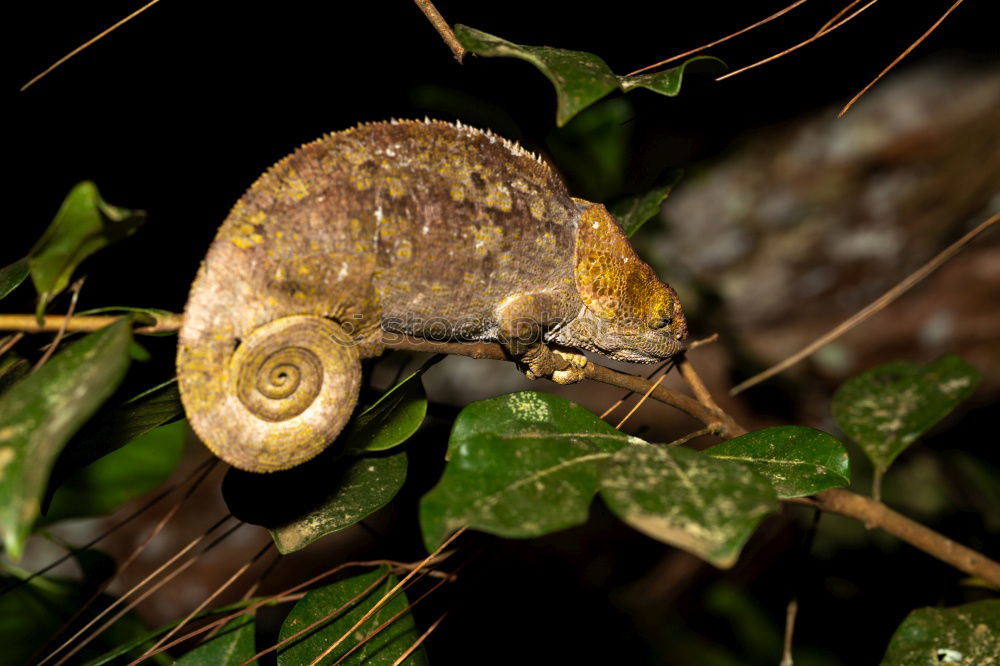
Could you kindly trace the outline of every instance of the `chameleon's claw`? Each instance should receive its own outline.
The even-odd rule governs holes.
[[[585,377],[585,367],[588,361],[584,355],[567,351],[553,350],[553,355],[564,359],[568,364],[566,368],[552,372],[551,377],[552,381],[559,384],[570,384],[582,381]]]
[[[586,357],[580,354],[559,350],[554,350],[543,344],[537,344],[527,351],[520,360],[524,367],[525,376],[529,379],[548,378],[559,384],[569,384],[581,381],[586,376],[583,369],[587,362]]]

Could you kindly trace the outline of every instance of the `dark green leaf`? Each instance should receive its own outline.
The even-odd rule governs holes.
[[[16,384],[0,397],[0,529],[7,552],[15,559],[20,556],[24,543],[39,512],[41,499],[54,461],[68,440],[113,392],[124,375],[129,363],[128,344],[131,339],[131,322],[125,318],[72,343],[51,358],[46,365]]]
[[[541,71],[555,86],[557,97],[557,126],[563,126],[580,111],[618,87],[618,79],[602,59],[591,53],[561,49],[544,46],[522,46],[463,25],[455,25],[455,35],[464,47],[477,55],[489,57],[513,57],[528,61]]]
[[[77,266],[91,254],[111,243],[131,235],[145,221],[145,213],[112,206],[102,200],[96,186],[92,182],[84,181],[75,186],[67,196],[49,227],[29,254],[29,263],[32,280],[39,295],[37,314],[41,316],[48,302],[65,288]]]
[[[28,258],[24,258],[0,269],[0,299],[5,297],[25,280],[29,273]]]
[[[0,358],[0,394],[4,393],[11,386],[28,374],[31,366],[27,360],[21,357],[14,352],[9,352]],[[3,344],[4,339],[0,337],[0,345]]]
[[[457,418],[449,441],[448,464],[440,481],[421,501],[420,519],[426,547],[431,552],[451,533],[465,525],[505,537],[534,537],[585,522],[597,485],[598,463],[631,442],[642,441],[623,434],[581,407],[563,398],[543,393],[522,392],[474,403],[464,408]]]
[[[105,406],[72,438],[60,454],[53,468],[42,508],[43,513],[47,512],[53,495],[66,479],[80,470],[139,437],[159,427],[182,417],[184,413],[175,378],[147,390],[121,404]],[[182,436],[183,429],[176,429],[163,441],[172,442]]]
[[[341,530],[362,520],[387,504],[401,488],[406,478],[407,460],[405,451],[390,455],[345,459],[346,466],[340,478],[327,487],[334,489],[324,503],[300,517],[279,527],[270,530],[279,552],[284,554],[299,550],[328,534]]]
[[[943,664],[960,664],[972,666],[1000,663],[1000,600],[991,599],[949,608],[922,608],[911,612],[895,632],[882,662],[882,666],[939,666]]]
[[[592,201],[604,201],[621,192],[628,161],[629,147],[634,125],[627,121],[634,116],[631,103],[626,97],[614,97],[599,102],[583,111],[564,127],[552,131],[546,139],[546,145],[555,162],[574,185],[573,190],[583,198]]]
[[[332,618],[312,629],[279,650],[278,655],[278,666],[296,666],[309,664],[331,645],[345,637],[320,663],[326,665],[334,663],[357,645],[362,645],[342,662],[346,666],[391,666],[420,636],[411,614],[405,611],[408,604],[406,596],[400,592],[385,604],[362,625],[352,631],[352,627],[390,591],[399,581],[383,566],[369,573],[354,577],[311,591],[297,603],[281,627],[280,641],[333,614]],[[429,663],[421,646],[403,662],[409,666],[418,666]],[[377,634],[371,635],[383,624],[388,622],[396,613],[404,613]]]
[[[180,460],[187,428],[186,421],[179,421],[153,430],[135,439],[123,447],[69,476],[55,493],[44,519],[45,524],[68,518],[105,515],[112,512],[130,500],[144,494],[159,485],[169,477]]]
[[[770,482],[781,499],[806,496],[831,488],[846,486],[850,483],[850,475],[848,454],[840,442],[826,433],[812,428],[799,426],[778,426],[752,432],[718,444],[705,451],[709,456],[744,463]]]
[[[835,394],[832,405],[833,416],[842,430],[862,447],[878,471],[884,471],[902,451],[949,413],[963,400],[973,393],[979,381],[978,371],[956,356],[946,356],[926,366],[903,362],[894,362],[871,369],[845,382]]]
[[[619,77],[621,89],[627,92],[639,87],[645,88],[663,95],[672,97],[679,94],[681,87],[685,70],[690,64],[699,61],[709,61],[721,65],[720,69],[724,71],[727,67],[721,59],[711,56],[705,55],[699,55],[688,59],[678,66],[667,70],[645,74]]]
[[[49,642],[70,618],[92,594],[93,586],[65,580],[38,577],[17,586],[18,578],[0,577],[0,588],[5,591],[0,597],[0,664],[15,664],[37,663],[37,659],[29,661],[30,657],[46,643],[51,651],[58,643]],[[77,655],[71,663],[80,663],[97,655],[115,645],[125,642],[145,628],[134,615],[127,614]],[[110,603],[110,597],[102,597],[97,602],[99,608]],[[83,625],[79,620],[69,631],[74,631]],[[26,572],[19,572],[19,577],[22,581]],[[132,652],[131,657],[139,657],[138,653]]]
[[[345,436],[345,449],[352,452],[386,450],[402,444],[418,430],[426,415],[427,401],[421,378],[429,365],[425,365],[388,390],[374,403],[362,411],[355,420]]]
[[[620,223],[627,236],[631,236],[644,224],[659,213],[663,202],[680,179],[683,173],[680,169],[674,169],[665,174],[653,188],[643,194],[627,197],[610,207],[610,211]]]
[[[256,654],[255,639],[255,620],[252,614],[235,618],[223,626],[219,632],[206,642],[199,645],[176,660],[175,664],[179,666],[240,666]]]
[[[661,447],[650,445],[635,445],[621,450],[601,467],[600,492],[608,507],[629,525],[654,538],[688,551],[724,569],[734,564],[743,545],[763,516],[777,509],[775,492],[767,481],[743,464],[716,459],[696,451],[680,447]]]

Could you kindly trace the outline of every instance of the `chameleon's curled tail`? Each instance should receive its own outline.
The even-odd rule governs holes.
[[[212,451],[234,467],[253,472],[268,472],[290,468],[314,457],[334,439],[349,419],[359,391],[361,371],[358,350],[339,324],[326,318],[312,315],[295,315],[278,318],[253,330],[240,341],[225,335],[205,336],[195,345],[183,333],[178,352],[178,379],[182,397],[192,428]]]

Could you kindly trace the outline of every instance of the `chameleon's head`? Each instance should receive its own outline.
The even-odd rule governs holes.
[[[582,210],[576,240],[575,280],[578,293],[585,307],[578,317],[557,334],[557,342],[598,352],[623,361],[652,363],[672,356],[681,350],[681,342],[687,335],[686,321],[674,290],[659,279],[651,268],[636,255],[619,224],[603,205],[578,202],[586,207]]]

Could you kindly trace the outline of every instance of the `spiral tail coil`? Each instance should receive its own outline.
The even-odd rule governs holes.
[[[358,396],[361,372],[358,350],[339,324],[320,316],[295,315],[280,318],[254,329],[234,350],[231,340],[226,351],[218,343],[210,348],[182,345],[179,349],[178,377],[183,401],[193,429],[211,450],[232,466],[252,472],[268,472],[290,468],[316,456],[337,436],[349,419]]]

